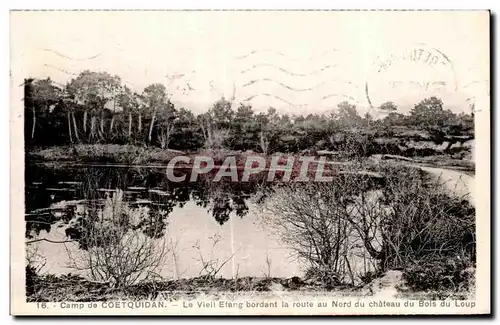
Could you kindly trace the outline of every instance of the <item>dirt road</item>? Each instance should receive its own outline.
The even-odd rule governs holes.
[[[467,196],[468,200],[475,206],[475,185],[474,183],[475,177],[466,174],[462,172],[453,170],[438,168],[426,167],[410,164],[409,166],[421,168],[421,169],[434,175],[440,179],[443,183],[447,189],[448,189],[453,193],[458,196]]]

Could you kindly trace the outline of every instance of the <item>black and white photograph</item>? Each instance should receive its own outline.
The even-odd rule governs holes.
[[[11,297],[13,314],[54,315],[312,315],[379,314],[486,314],[490,312],[490,182],[489,178],[490,78],[490,12],[480,11],[11,11],[11,182]]]

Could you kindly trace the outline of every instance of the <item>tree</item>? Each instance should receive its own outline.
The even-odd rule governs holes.
[[[388,127],[405,125],[407,118],[405,115],[395,112],[390,112],[382,121],[383,124]]]
[[[118,82],[118,84],[110,85],[111,88],[109,90],[110,95],[110,99],[108,102],[112,108],[111,117],[111,121],[109,127],[109,137],[113,137],[114,128],[116,115],[116,106],[119,94],[121,93],[121,86]],[[104,118],[103,116],[104,112],[102,112],[101,117],[101,131],[104,135]]]
[[[206,113],[198,115],[198,119],[205,141],[205,147],[212,149],[217,148],[221,148],[226,140],[230,130],[234,113],[233,111],[231,102],[223,97],[215,103]]]
[[[168,101],[167,104],[162,107],[158,112],[158,122],[157,126],[158,130],[158,136],[161,149],[168,149],[169,144],[171,139],[171,136],[174,130],[175,126],[175,121],[177,117],[177,113],[173,104]]]
[[[383,111],[388,112],[388,113],[393,112],[397,110],[397,107],[394,102],[389,101],[381,104],[379,108]]]
[[[258,145],[257,141],[258,137],[259,127],[258,122],[256,121],[252,107],[249,105],[240,104],[235,113],[232,123],[231,130],[229,136],[229,140],[231,148],[235,150],[242,150],[249,149],[254,150]]]
[[[431,97],[423,100],[414,106],[414,107],[410,112],[410,119],[413,124],[429,128],[431,127],[442,126],[445,121],[449,116],[443,109],[443,103],[440,98],[435,97]]]
[[[26,83],[25,87],[27,98],[26,102],[32,109],[32,115],[33,121],[31,135],[31,139],[34,140],[37,121],[36,117],[37,115],[37,110],[40,113],[47,113],[50,109],[50,107],[54,105],[59,101],[60,97],[60,89],[54,85],[51,79],[47,78],[48,79],[41,79],[37,80],[33,79],[26,79]]]
[[[147,111],[151,114],[151,118],[149,130],[148,135],[148,144],[150,144],[152,139],[153,127],[155,122],[156,116],[157,111],[167,105],[167,98],[166,89],[164,85],[159,83],[155,83],[150,85],[145,88],[142,95]]]
[[[135,114],[140,115],[140,102],[137,94],[132,92],[130,88],[125,85],[117,98],[118,104],[123,110],[123,113],[128,116],[128,133],[127,131],[129,142],[132,138],[132,119]]]
[[[120,78],[117,76],[113,76],[106,72],[93,72],[86,70],[81,73],[67,85],[67,90],[70,96],[74,99],[76,103],[82,105],[84,109],[83,124],[84,133],[87,134],[87,121],[88,111],[91,110],[91,121],[89,139],[94,140],[97,138],[96,129],[96,124],[97,116],[100,115],[101,123],[100,134],[101,138],[104,137],[104,115],[105,107],[107,103],[114,100],[120,86]]]
[[[203,135],[200,129],[199,123],[196,118],[192,112],[184,108],[180,108],[177,112],[176,117],[174,124],[171,144],[174,149],[187,150],[196,150],[203,147]]]
[[[353,228],[349,221],[350,206],[349,192],[353,190],[340,180],[332,183],[312,182],[301,185],[291,185],[283,186],[275,192],[273,201],[268,207],[273,216],[267,220],[269,226],[276,230],[282,239],[297,255],[300,260],[308,265],[307,276],[321,281],[328,289],[340,283],[347,273],[352,280],[353,274],[348,256],[351,244]]]
[[[144,113],[147,109],[145,99],[142,94],[137,94],[135,97],[138,102],[139,106],[138,107],[138,133],[140,138],[143,139],[142,132],[142,119],[143,111]]]
[[[223,97],[219,100],[210,108],[209,113],[214,124],[217,129],[222,130],[230,130],[234,114],[231,103]]]
[[[25,116],[27,116],[27,113],[29,109],[31,109],[32,119],[33,119],[32,124],[32,128],[31,137],[32,141],[34,137],[34,133],[36,125],[36,110],[34,102],[34,92],[33,85],[34,79],[32,78],[27,78],[29,79],[24,79],[24,98],[25,112]],[[26,120],[25,118],[25,122],[26,124]]]
[[[266,112],[254,113],[251,106],[242,104],[233,108],[233,100],[219,99],[204,113],[196,116],[186,108],[178,112],[169,100],[165,87],[159,83],[148,85],[139,95],[130,88],[121,85],[119,77],[105,72],[96,72],[85,70],[65,86],[59,86],[49,78],[41,80],[30,78],[25,79],[25,137],[31,143],[52,145],[79,142],[131,143],[139,141],[149,145],[182,149],[187,148],[196,150],[203,146],[207,148],[228,148],[234,150],[260,150],[264,152],[291,152],[325,150],[353,149],[357,148],[360,128],[371,128],[368,133],[373,134],[379,127],[392,134],[391,126],[402,126],[420,131],[425,130],[424,136],[430,135],[437,145],[447,140],[451,154],[453,144],[458,141],[462,143],[473,138],[474,125],[473,112],[458,115],[444,108],[441,100],[436,97],[427,98],[415,105],[408,116],[397,113],[397,105],[389,101],[379,105],[380,112],[384,112],[384,119],[375,119],[370,114],[360,115],[355,105],[345,101],[339,103],[337,109],[328,115],[309,114],[295,115],[280,114],[271,106]],[[366,147],[362,151],[368,154],[378,150],[379,146],[366,146],[367,142],[363,140],[361,147]],[[35,136],[41,131],[47,136],[38,140]]]
[[[338,109],[336,113],[334,113],[334,118],[338,124],[342,127],[355,127],[361,125],[362,119],[358,114],[356,106],[347,102],[348,101],[344,101],[338,104]]]
[[[276,150],[281,146],[277,143],[284,130],[289,133],[293,125],[293,124],[289,116],[285,114],[280,116],[277,111],[274,107],[269,107],[266,113],[259,113],[256,117],[257,124],[259,125],[259,142],[261,151],[266,154],[270,151]]]
[[[64,88],[61,98],[61,104],[67,112],[68,130],[70,138],[70,142],[73,143],[72,136],[72,127],[71,122],[73,123],[74,133],[75,137],[78,142],[80,141],[78,127],[76,122],[75,113],[75,108],[77,105],[68,93],[67,88]]]

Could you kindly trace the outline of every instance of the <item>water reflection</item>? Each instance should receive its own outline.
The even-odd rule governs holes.
[[[154,237],[164,236],[172,248],[172,255],[159,273],[168,278],[199,276],[202,269],[200,257],[221,262],[231,259],[220,271],[219,275],[228,278],[236,276],[262,276],[266,274],[285,277],[301,274],[300,266],[277,236],[260,224],[259,215],[260,210],[256,204],[266,199],[264,185],[257,183],[206,182],[190,183],[169,183],[163,168],[123,168],[96,166],[69,167],[43,165],[26,167],[26,237],[30,240],[48,237],[52,242],[38,241],[39,250],[46,258],[46,270],[50,273],[61,273],[76,272],[70,266],[69,254],[75,255],[79,249],[88,249],[89,244],[86,233],[93,221],[101,216],[105,203],[118,192],[131,210],[140,210],[144,222],[137,224],[145,234]],[[74,241],[62,245],[53,242],[62,242],[70,239]],[[214,238],[219,238],[214,250]]]
[[[41,230],[50,231],[51,226],[57,221],[68,222],[76,218],[76,204],[85,204],[88,208],[88,218],[77,219],[73,226],[66,230],[69,237],[76,239],[80,239],[86,220],[91,222],[102,207],[103,201],[111,193],[121,189],[124,193],[124,200],[133,206],[147,206],[150,215],[147,228],[155,229],[159,227],[164,228],[168,217],[174,207],[183,207],[187,202],[191,201],[208,210],[217,222],[222,225],[228,221],[232,212],[237,216],[242,217],[249,211],[246,201],[263,186],[254,182],[236,183],[227,181],[213,182],[202,179],[198,182],[173,183],[169,181],[163,168],[122,168],[99,166],[71,167],[62,168],[45,166],[27,166],[26,171],[26,189],[25,193],[26,211],[26,238],[39,234]],[[64,206],[55,203],[65,201]],[[146,232],[155,233],[159,232],[146,230]]]

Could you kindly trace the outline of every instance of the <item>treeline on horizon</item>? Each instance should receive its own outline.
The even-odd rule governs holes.
[[[271,106],[266,113],[255,113],[250,105],[236,104],[229,100],[222,98],[209,107],[207,112],[196,115],[187,108],[177,107],[169,100],[165,86],[159,83],[150,84],[140,93],[135,92],[121,82],[120,77],[104,72],[94,72],[85,70],[65,85],[58,85],[49,78],[45,79],[26,78],[24,83],[25,137],[26,146],[52,146],[84,143],[88,144],[109,143],[159,147],[163,149],[189,150],[210,149],[249,150],[266,153],[277,152],[299,152],[303,150],[338,150],[338,136],[352,135],[350,139],[355,142],[379,135],[390,137],[395,129],[402,128],[426,131],[439,143],[446,136],[474,136],[473,107],[470,114],[456,114],[444,108],[441,99],[434,97],[425,99],[415,105],[408,115],[400,114],[394,102],[385,102],[378,108],[387,115],[381,119],[375,119],[368,113],[360,117],[355,105],[345,101],[338,104],[337,110],[320,114],[294,115],[280,114]],[[353,145],[344,140],[344,145]]]

